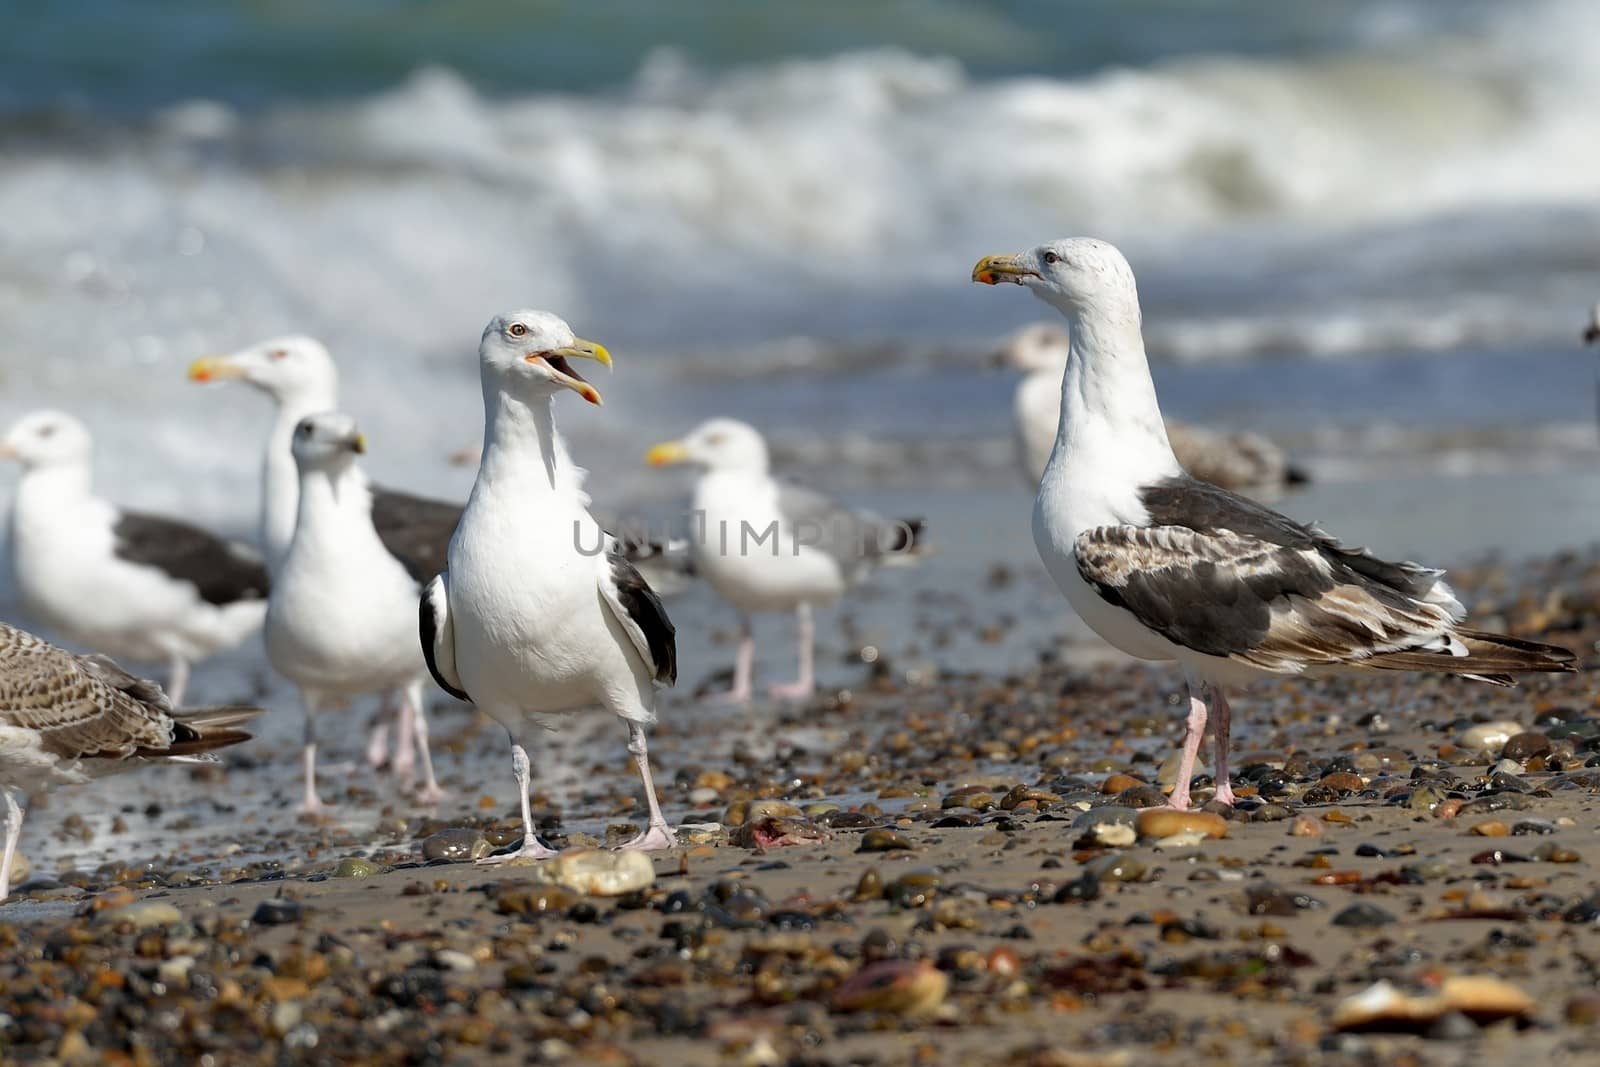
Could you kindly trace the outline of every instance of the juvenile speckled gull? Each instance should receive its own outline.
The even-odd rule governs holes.
[[[1389,563],[1225,490],[1197,481],[1182,470],[1169,445],[1145,355],[1134,274],[1119,250],[1097,239],[1061,239],[1022,254],[985,257],[972,271],[975,282],[1020,284],[1067,316],[1072,346],[1061,382],[1061,411],[1056,440],[1035,500],[1032,530],[1044,565],[1080,617],[1112,645],[1139,659],[1179,662],[1189,687],[1190,710],[1171,807],[1187,808],[1194,763],[1209,714],[1215,714],[1217,802],[1233,803],[1227,763],[1230,710],[1222,688],[1267,676],[1379,670],[1434,670],[1507,686],[1521,672],[1571,672],[1574,655],[1565,649],[1461,626],[1463,608],[1438,571],[1411,563]]]
[[[992,362],[1023,372],[1013,402],[1014,435],[1022,476],[1030,489],[1036,489],[1055,442],[1060,409],[1060,386],[1071,342],[1065,326],[1041,321],[1022,328],[1008,337],[991,357]],[[1259,434],[1246,431],[1222,432],[1169,419],[1165,423],[1170,445],[1182,468],[1197,479],[1237,491],[1270,491],[1309,481],[1305,472],[1291,464],[1280,448]]]
[[[176,702],[184,698],[191,663],[248,639],[262,625],[270,579],[258,554],[248,546],[223,539],[182,521],[126,510],[94,493],[91,436],[81,421],[58,411],[39,411],[19,419],[0,444],[0,455],[18,460],[24,469],[14,497],[10,526],[12,563],[21,605],[30,618],[60,637],[125,659],[169,665],[168,691]]]
[[[398,692],[419,732],[418,745],[424,779],[417,796],[423,803],[435,803],[444,796],[435,778],[421,704],[426,667],[414,631],[415,606],[421,585],[385,547],[373,525],[371,495],[355,457],[365,451],[365,441],[349,416],[331,412],[304,417],[293,432],[292,451],[300,476],[296,522],[289,549],[278,565],[264,631],[271,665],[300,688],[305,707],[303,812],[317,813],[325,809],[316,787],[317,752],[316,717],[321,712],[353,696],[374,691]]]
[[[550,313],[524,310],[496,316],[480,339],[479,363],[485,410],[484,445],[476,481],[449,550],[449,567],[426,588],[419,610],[420,637],[438,684],[496,718],[509,732],[525,831],[522,846],[512,857],[543,858],[553,853],[537,839],[528,796],[530,762],[524,746],[547,716],[602,707],[623,718],[646,795],[648,827],[623,848],[660,849],[676,844],[657,801],[649,764],[645,726],[655,720],[656,684],[673,684],[677,675],[675,633],[659,600],[589,513],[581,469],[574,465],[554,424],[556,396],[570,390],[598,405],[601,395],[568,362],[581,357],[611,364],[604,347],[576,338],[567,323]]]
[[[7,808],[5,843],[0,866],[0,901],[9,894],[12,869],[24,814],[16,796],[60,784],[73,784],[149,762],[199,762],[208,760],[206,753],[250,738],[238,726],[260,713],[260,708],[222,707],[176,710],[159,686],[131,675],[103,655],[77,656],[9,625],[0,622],[0,786]]]
[[[742,703],[751,697],[754,648],[751,613],[796,611],[799,634],[799,670],[796,682],[772,687],[773,697],[802,699],[815,690],[813,606],[829,604],[866,576],[874,565],[914,560],[921,523],[917,519],[893,522],[850,510],[819,492],[779,481],[770,475],[767,443],[751,425],[731,418],[716,418],[703,423],[681,439],[655,445],[645,457],[652,466],[690,463],[703,469],[694,487],[693,504],[696,526],[690,537],[695,569],[740,614],[741,638],[729,700]]]

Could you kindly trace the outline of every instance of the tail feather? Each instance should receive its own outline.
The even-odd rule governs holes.
[[[1453,656],[1441,652],[1409,650],[1381,654],[1367,661],[1368,665],[1380,669],[1439,671],[1503,686],[1514,685],[1514,676],[1523,673],[1574,673],[1576,654],[1564,647],[1489,632],[1463,628],[1453,633],[1466,649],[1467,656]]]
[[[163,748],[143,748],[136,750],[135,754],[148,757],[181,757],[198,755],[234,745],[250,739],[254,735],[237,727],[263,713],[264,709],[246,706],[216,706],[185,709],[173,713],[174,729],[171,743]]]

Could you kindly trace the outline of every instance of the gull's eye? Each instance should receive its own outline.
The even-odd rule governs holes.
[[[724,434],[720,433],[713,433],[706,438],[706,444],[713,446],[719,446],[725,442],[726,438]]]
[[[1053,251],[1046,251],[1043,257],[1043,261],[1047,264],[1054,265],[1060,262],[1060,258],[1059,254]]]
[[[304,423],[299,426],[298,431],[301,437],[308,438],[312,436],[314,429],[313,425],[309,423]]]
[[[508,331],[512,337],[523,337],[529,332],[528,327],[524,324],[519,322],[511,324]]]
[[[40,438],[50,438],[56,433],[56,427],[52,424],[46,424],[38,429],[37,433]]]
[[[275,361],[283,360],[289,356],[289,351],[285,349],[273,349],[268,354],[269,358]]]

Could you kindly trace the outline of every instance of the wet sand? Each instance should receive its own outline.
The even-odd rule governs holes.
[[[167,1063],[210,1053],[214,1062],[927,1063],[1492,1063],[1600,1054],[1595,987],[1600,713],[1588,673],[1535,678],[1510,690],[1427,676],[1263,684],[1236,700],[1238,811],[1192,824],[1227,836],[1166,839],[1136,809],[1157,802],[1181,728],[1179,677],[1169,668],[1056,661],[921,680],[882,659],[810,706],[668,717],[652,736],[663,800],[684,844],[609,886],[552,886],[552,866],[481,868],[463,860],[519,838],[500,732],[467,710],[437,715],[451,802],[429,815],[361,772],[349,773],[334,821],[295,822],[290,748],[269,742],[199,776],[163,771],[102,784],[97,819],[48,802],[31,819],[23,847],[68,868],[37,875],[3,911],[0,1040],[16,1058]],[[628,835],[642,808],[617,725],[591,716],[559,735],[551,757],[572,772],[540,782],[535,804],[550,843],[578,852]],[[1600,632],[1600,558],[1573,554],[1456,574],[1483,622],[1561,642],[1591,656]],[[1507,987],[1346,1025],[1340,1003],[1384,979],[1422,996],[1452,976],[1496,977]],[[912,608],[920,633],[993,625],[992,643],[1025,643],[1031,635],[933,598]],[[119,859],[73,864],[69,841],[87,837]]]

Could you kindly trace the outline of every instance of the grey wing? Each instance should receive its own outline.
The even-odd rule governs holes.
[[[1297,673],[1312,667],[1386,665],[1375,660],[1392,655],[1438,657],[1443,663],[1470,654],[1453,632],[1460,609],[1445,587],[1432,599],[1419,598],[1350,567],[1344,559],[1314,544],[1286,545],[1228,530],[1201,532],[1185,527],[1162,526],[1149,528],[1118,526],[1088,530],[1076,540],[1075,555],[1080,576],[1105,600],[1131,613],[1139,622],[1175,644],[1208,655],[1231,659],[1274,673]]]
[[[0,624],[0,724],[38,732],[44,750],[63,759],[129,756],[141,750],[163,750],[170,746],[175,732],[171,706],[160,687],[127,672],[103,656],[77,656],[16,628]]]
[[[458,699],[470,702],[471,698],[464,690],[457,668],[454,644],[454,631],[449,610],[448,583],[448,571],[441,571],[425,586],[419,601],[419,638],[429,672],[440,687]]]
[[[457,505],[374,486],[371,516],[374,526],[387,550],[405,566],[411,577],[424,584],[447,567],[449,544],[463,510]]]
[[[872,514],[854,512],[826,495],[811,489],[780,482],[778,494],[778,510],[785,527],[783,545],[792,545],[791,537],[813,547],[834,559],[848,580],[857,580],[864,568],[898,553],[905,553],[916,547],[921,530],[921,520],[886,520]]]
[[[675,630],[660,600],[614,539],[610,539],[599,578],[599,585],[605,602],[626,631],[637,652],[651,669],[654,680],[670,685],[677,681]]]
[[[129,563],[159,569],[173,579],[193,585],[201,598],[212,605],[223,606],[240,601],[264,599],[269,593],[268,571],[258,553],[244,545],[221,538],[190,524],[158,516],[122,511],[113,529],[115,556]]]

